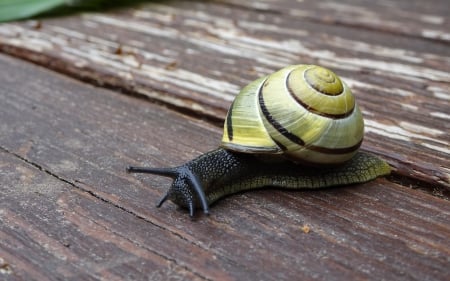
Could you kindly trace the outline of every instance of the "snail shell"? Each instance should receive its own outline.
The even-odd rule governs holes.
[[[323,67],[312,65],[292,65],[284,68],[272,74],[257,80],[242,89],[230,108],[226,118],[221,146],[226,149],[245,153],[282,154],[293,161],[314,164],[336,164],[344,162],[352,158],[362,143],[364,131],[364,121],[360,110],[348,86],[333,72]]]

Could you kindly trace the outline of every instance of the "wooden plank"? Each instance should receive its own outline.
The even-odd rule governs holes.
[[[422,10],[413,5],[402,14],[405,2],[385,2],[368,6],[373,10],[368,16],[364,6],[366,2],[355,3],[355,8],[347,13],[358,13],[356,17],[346,16],[355,25],[361,25],[357,20],[377,18],[371,30],[340,25],[322,18],[332,10],[337,12],[329,14],[334,18],[351,2],[332,4],[304,1],[293,7],[292,1],[281,1],[275,5],[269,1],[240,8],[235,6],[236,2],[217,3],[200,1],[171,1],[167,3],[147,3],[139,8],[100,14],[88,14],[61,19],[50,19],[41,21],[0,25],[0,50],[21,57],[79,78],[134,94],[142,94],[176,108],[221,122],[230,103],[241,87],[258,77],[292,63],[317,63],[333,69],[352,87],[365,114],[367,132],[364,148],[384,156],[396,169],[395,173],[421,185],[428,185],[439,190],[450,188],[450,141],[449,128],[450,48],[445,44],[412,36],[398,36],[400,30],[387,33],[381,24],[400,14],[399,21],[412,31],[418,25],[411,19],[413,14],[427,11],[419,21],[430,21],[435,16],[436,28],[446,27],[448,23],[442,1],[434,1],[433,7]],[[318,14],[319,20],[312,22],[310,17],[292,14],[303,7],[312,15]],[[403,9],[391,9],[388,5],[398,5]],[[266,7],[264,11],[254,5]]]
[[[202,280],[195,272],[177,264],[176,260],[169,258],[170,250],[165,251],[164,256],[158,248],[173,242],[173,238],[165,239],[169,234],[158,231],[158,227],[149,223],[142,223],[142,219],[107,203],[87,192],[83,192],[64,180],[11,153],[0,150],[1,187],[0,208],[0,280],[129,280],[136,276],[140,279],[145,276],[168,276],[181,279]],[[121,233],[124,229],[137,230],[143,235],[153,233],[152,237],[146,237],[144,242],[140,239],[131,239]],[[179,255],[177,249],[173,249],[172,255]],[[186,241],[179,241],[181,246]],[[153,243],[147,246],[148,241]]]
[[[449,43],[450,39],[450,19],[448,16],[450,13],[450,7],[446,0],[420,1],[410,1],[406,0],[386,1],[355,0],[333,1],[322,2],[311,0],[291,1],[287,0],[274,2],[269,0],[255,1],[221,0],[215,0],[215,2],[251,9],[264,12],[280,14],[285,14],[306,19],[310,21],[343,26],[354,28],[372,30],[404,36],[422,38],[444,43]]]
[[[292,192],[264,190],[232,196],[215,205],[211,216],[191,221],[184,210],[179,210],[171,203],[158,210],[153,206],[167,188],[169,181],[155,177],[127,175],[124,170],[125,165],[142,163],[152,166],[170,166],[217,146],[220,134],[219,129],[206,123],[140,100],[90,86],[20,61],[0,56],[0,70],[9,74],[0,76],[0,118],[1,174],[5,183],[1,188],[0,235],[0,255],[9,273],[0,272],[2,278],[13,280],[34,278],[55,279],[112,280],[153,278],[160,281],[175,278],[214,280],[246,280],[255,279],[274,280],[311,279],[344,280],[444,280],[449,273],[448,260],[450,249],[448,244],[450,205],[448,201],[380,179],[367,184],[312,192]]]

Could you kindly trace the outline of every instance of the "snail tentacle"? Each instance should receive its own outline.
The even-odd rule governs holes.
[[[125,170],[129,173],[146,173],[164,176],[174,178],[180,173],[177,171],[177,167],[173,168],[157,168],[143,167],[129,166]]]
[[[187,179],[192,187],[193,187],[197,196],[200,201],[204,214],[208,215],[209,213],[209,206],[207,202],[206,196],[204,192],[203,188],[197,176],[188,168],[184,166],[180,168],[184,169],[187,176]],[[194,214],[194,204],[192,200],[190,200],[189,204],[190,216],[192,217]]]
[[[166,192],[166,193],[159,201],[156,206],[158,208],[160,208],[163,204],[169,197],[169,192]]]
[[[209,206],[201,183],[196,175],[191,171],[189,166],[183,164],[182,166],[170,168],[159,168],[141,167],[129,166],[126,170],[130,173],[145,173],[159,175],[169,177],[174,179],[174,188],[171,188],[160,200],[157,205],[158,209],[163,203],[172,197],[176,200],[181,201],[179,205],[185,205],[189,210],[190,216],[193,217],[194,213],[195,205],[192,193],[196,195],[203,209],[204,214],[209,215]]]

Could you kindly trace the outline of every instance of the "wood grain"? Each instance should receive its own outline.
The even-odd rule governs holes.
[[[410,37],[415,37],[423,39],[434,40],[438,42],[447,43],[450,41],[450,20],[448,16],[450,12],[450,8],[447,2],[442,0],[425,2],[421,1],[410,1],[406,0],[388,1],[381,1],[375,2],[368,0],[347,0],[335,2],[331,1],[323,2],[311,0],[291,1],[287,0],[274,2],[269,0],[257,1],[215,0],[215,2],[251,9],[263,12],[279,14],[286,14],[311,21],[354,28],[362,29]]]
[[[159,280],[181,279],[192,280],[292,280],[297,279],[358,280],[445,280],[449,273],[448,265],[450,253],[448,244],[450,205],[448,201],[380,179],[368,184],[317,191],[293,192],[265,190],[240,194],[218,202],[213,208],[211,216],[190,220],[185,212],[168,203],[158,210],[153,206],[167,188],[170,181],[156,177],[127,175],[123,168],[129,164],[145,164],[151,166],[170,166],[178,164],[216,146],[220,136],[220,129],[205,122],[185,116],[160,106],[82,83],[18,60],[0,56],[0,71],[9,75],[0,75],[0,121],[0,173],[3,183],[0,189],[0,256],[2,263],[0,277],[9,280],[140,280],[144,279]]]
[[[140,219],[133,215],[107,203],[87,192],[82,191],[55,175],[45,171],[11,153],[0,151],[1,181],[8,184],[1,187],[0,230],[0,257],[8,270],[0,270],[0,279],[6,280],[136,280],[146,276],[150,278],[161,276],[190,280],[203,280],[197,274],[177,264],[175,260],[163,255],[152,247],[148,247],[137,240],[116,232],[124,228],[137,230],[136,225],[142,233],[153,233],[153,239],[162,239],[164,234],[155,230],[155,226],[149,223],[142,223]],[[170,241],[159,240],[155,245],[164,245]],[[146,242],[152,241],[146,238]]]
[[[46,19],[37,24],[33,21],[0,25],[0,50],[81,79],[136,95],[145,95],[172,108],[221,123],[231,102],[241,87],[256,78],[292,63],[316,63],[333,69],[350,85],[357,97],[367,121],[364,148],[381,155],[396,169],[395,174],[418,186],[426,185],[439,190],[450,189],[450,128],[448,107],[450,109],[450,49],[448,45],[448,3],[436,0],[424,5],[417,1],[412,5],[407,1],[385,1],[378,3],[366,1],[321,2],[314,1],[276,1],[241,2],[229,0],[225,1],[164,1],[157,3],[146,3],[139,7],[102,14],[87,14],[60,19]]]

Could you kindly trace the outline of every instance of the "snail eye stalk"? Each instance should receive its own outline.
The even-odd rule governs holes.
[[[140,167],[130,166],[125,170],[129,173],[145,173],[158,175],[172,178],[176,181],[180,183],[188,182],[188,186],[192,188],[192,193],[195,193],[197,196],[203,209],[204,214],[209,215],[209,208],[205,194],[202,186],[197,176],[187,167],[183,166],[171,168],[160,168]],[[187,204],[189,211],[191,217],[193,217],[195,208],[194,207],[194,203],[192,199],[185,194],[184,198]],[[157,205],[157,207],[161,207],[163,203],[169,199],[172,189],[181,188],[182,183],[180,186],[173,186],[160,200]]]

